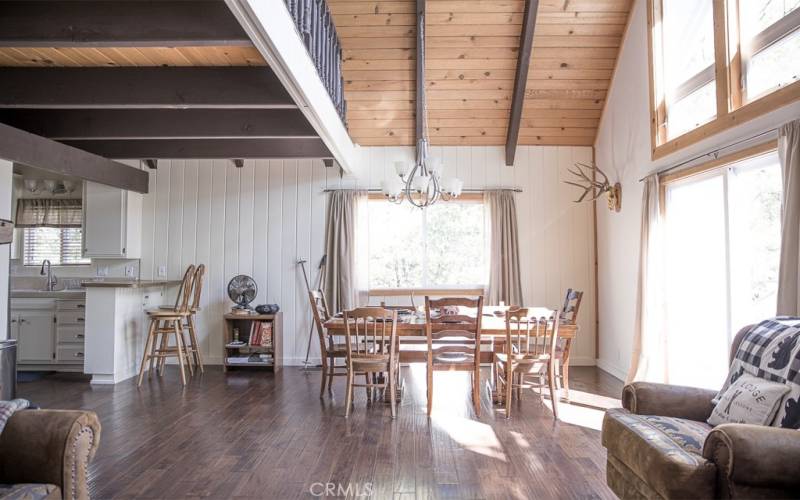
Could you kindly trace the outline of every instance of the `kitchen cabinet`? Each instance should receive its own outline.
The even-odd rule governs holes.
[[[90,182],[85,182],[83,196],[83,256],[97,259],[112,258],[136,259],[141,257],[141,236],[142,198],[141,194]]]
[[[32,310],[12,311],[11,323],[12,329],[12,335],[17,338],[19,347],[18,352],[18,363],[51,363],[54,357],[53,344],[55,317],[52,310]]]

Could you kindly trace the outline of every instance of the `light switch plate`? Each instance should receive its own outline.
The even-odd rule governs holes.
[[[126,277],[131,278],[135,277],[134,276],[135,268],[134,266],[126,266],[125,269],[125,273]]]
[[[161,277],[166,277],[167,273],[167,269],[165,265],[162,265],[158,267],[158,276]]]
[[[97,269],[97,276],[100,277],[104,277],[108,276],[108,267],[106,266],[98,266]]]

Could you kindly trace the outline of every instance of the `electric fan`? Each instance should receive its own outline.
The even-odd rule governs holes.
[[[237,305],[232,308],[232,312],[238,314],[249,314],[252,310],[249,304],[257,297],[257,286],[252,277],[245,275],[237,275],[230,280],[227,287],[227,291],[229,298]]]

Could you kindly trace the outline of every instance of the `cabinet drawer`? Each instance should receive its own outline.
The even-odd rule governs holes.
[[[59,363],[69,363],[82,364],[84,361],[84,351],[83,346],[58,346],[56,360]]]
[[[85,301],[79,300],[58,300],[56,306],[58,311],[81,311],[85,310]]]
[[[57,329],[57,343],[84,343],[84,328],[81,326],[59,326]]]
[[[75,311],[58,311],[56,315],[58,325],[83,325],[85,321],[85,312],[81,310]]]

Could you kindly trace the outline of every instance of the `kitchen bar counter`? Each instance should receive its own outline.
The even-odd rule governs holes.
[[[154,287],[175,286],[180,284],[181,280],[122,280],[114,279],[112,280],[88,280],[80,282],[82,286],[88,288],[147,288]]]
[[[13,299],[21,298],[34,299],[52,299],[75,300],[82,300],[85,296],[85,291],[81,289],[70,289],[68,290],[58,290],[54,291],[38,290],[10,290],[10,297]]]

